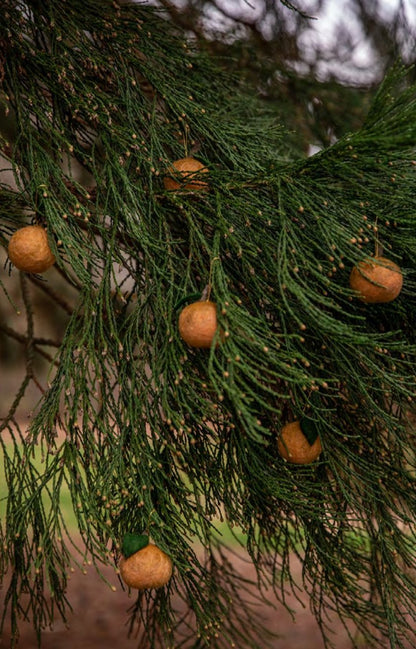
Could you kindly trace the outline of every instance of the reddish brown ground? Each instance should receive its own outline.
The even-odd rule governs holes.
[[[87,576],[77,572],[72,576],[68,595],[74,610],[69,619],[69,629],[61,622],[57,622],[53,631],[45,631],[42,645],[44,649],[139,649],[138,639],[127,637],[127,610],[133,601],[118,585],[116,592],[111,591],[90,568]],[[306,595],[300,603],[294,596],[289,596],[288,601],[296,616],[296,620],[292,620],[290,614],[280,605],[276,611],[267,607],[263,612],[267,617],[267,627],[280,635],[273,643],[273,649],[323,649],[324,646],[318,626],[309,610]],[[36,639],[29,624],[22,624],[20,641],[18,647],[22,649],[36,649]],[[335,649],[346,649],[351,646],[344,630],[339,623],[334,625],[333,643]],[[0,645],[5,648],[10,646],[10,637],[6,632],[0,641]],[[109,569],[105,572],[110,582],[114,583],[114,571]],[[378,645],[383,649],[390,646],[386,643]],[[241,644],[236,649],[244,649]]]

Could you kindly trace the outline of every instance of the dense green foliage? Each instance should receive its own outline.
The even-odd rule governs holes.
[[[43,342],[35,338],[29,276],[20,275],[26,318],[26,371],[21,388],[0,429],[9,432],[14,444],[2,443],[8,489],[7,513],[1,528],[1,568],[7,581],[6,614],[11,613],[17,635],[17,612],[30,616],[38,630],[58,613],[65,615],[67,572],[73,551],[60,508],[60,492],[69,485],[87,560],[97,564],[117,561],[125,533],[146,533],[174,559],[174,578],[164,590],[139,595],[131,617],[143,620],[144,637],[151,647],[194,646],[264,645],[261,624],[247,609],[237,588],[239,579],[214,530],[218,519],[243,529],[246,548],[257,570],[262,593],[271,586],[284,602],[284,589],[290,586],[291,553],[302,558],[304,583],[327,642],[325,611],[332,609],[345,620],[353,620],[370,646],[384,636],[397,648],[414,628],[415,580],[416,442],[412,413],[415,384],[415,190],[416,92],[398,65],[381,86],[362,126],[308,159],[275,119],[276,109],[262,103],[251,91],[149,8],[93,0],[52,2],[7,0],[0,8],[0,38],[3,50],[2,101],[16,120],[16,138],[0,145],[14,172],[16,187],[2,182],[0,225],[3,246],[18,226],[34,221],[46,225],[58,266],[44,278],[57,309],[69,306],[54,291],[55,277],[63,277],[78,293],[44,393],[27,435],[13,417],[28,385],[36,379],[32,363]],[[352,265],[380,250],[403,268],[405,288],[394,302],[382,305],[363,305],[348,287]],[[219,332],[210,350],[188,349],[176,330],[179,308],[198,294],[208,295],[218,305]],[[281,460],[275,440],[283,424],[306,415],[316,423],[324,450],[318,463],[296,467]],[[191,154],[208,166],[209,192],[166,192],[162,181],[172,161]],[[189,611],[189,618],[175,611],[177,591]],[[44,453],[42,471],[34,457],[39,447]]]

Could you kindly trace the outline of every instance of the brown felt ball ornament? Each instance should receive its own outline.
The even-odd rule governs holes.
[[[399,266],[390,260],[380,256],[365,259],[352,269],[350,277],[350,287],[357,292],[357,297],[362,301],[366,303],[386,303],[395,299],[399,294],[402,288],[403,282],[403,276]]]
[[[188,345],[199,348],[210,348],[218,327],[217,318],[217,311],[216,304],[208,300],[203,301],[198,301],[190,304],[183,309],[180,314],[178,323],[180,336]]]
[[[42,227],[38,225],[30,225],[22,228],[16,231],[12,236],[9,242],[8,249],[8,256],[15,267],[22,271],[30,273],[43,273],[55,263],[55,258],[49,246],[46,230]]]
[[[164,186],[166,190],[171,191],[183,190],[188,191],[206,191],[208,188],[208,183],[200,178],[202,173],[208,173],[207,167],[199,161],[191,157],[188,157],[174,161],[167,174],[164,178]]]
[[[169,556],[154,544],[148,543],[146,546],[127,557],[122,557],[119,564],[120,573],[121,577],[127,586],[140,590],[159,588],[167,584],[171,577],[173,566],[172,561]]]
[[[299,420],[286,424],[282,429],[277,439],[278,451],[282,458],[293,464],[309,464],[313,462],[318,458],[322,451],[322,446],[319,436],[314,435],[314,440],[311,444],[301,427],[301,423]],[[305,420],[303,424],[305,427]]]

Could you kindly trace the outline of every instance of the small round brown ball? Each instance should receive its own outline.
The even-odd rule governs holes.
[[[191,157],[188,157],[174,161],[168,175],[164,177],[164,186],[166,190],[171,191],[183,190],[190,191],[206,191],[208,188],[208,183],[199,178],[195,180],[195,176],[199,177],[201,173],[208,173],[208,169],[199,161]]]
[[[137,552],[127,558],[122,557],[119,564],[120,574],[123,580],[127,586],[140,590],[155,588],[159,588],[165,585],[171,578],[173,567],[172,561],[168,555],[159,548],[153,544],[149,544]]]
[[[205,301],[200,301],[190,304],[183,309],[180,314],[178,323],[180,336],[188,345],[199,348],[210,348],[218,327],[217,318],[217,311],[216,304],[207,300]]]
[[[362,301],[366,303],[386,303],[394,300],[399,294],[402,288],[403,282],[403,275],[398,265],[386,258],[379,256],[361,261],[358,265],[353,268],[350,277],[350,287],[358,293],[357,297]]]
[[[11,261],[19,270],[30,273],[42,273],[49,269],[55,262],[55,258],[49,246],[46,230],[42,227],[38,225],[30,225],[22,228],[16,231],[12,236],[9,242],[8,249],[8,255]]]
[[[309,464],[313,462],[318,458],[322,451],[322,445],[319,437],[310,445],[301,428],[299,420],[285,425],[282,429],[277,441],[279,454],[286,460],[291,463],[298,464]]]

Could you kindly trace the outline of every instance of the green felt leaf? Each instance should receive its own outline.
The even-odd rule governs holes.
[[[319,433],[315,422],[311,419],[307,417],[303,417],[300,421],[300,426],[309,444],[312,446],[318,437]]]
[[[122,546],[122,550],[123,556],[127,558],[142,549],[148,545],[149,541],[149,537],[146,535],[142,535],[131,533],[127,533],[123,539]]]

